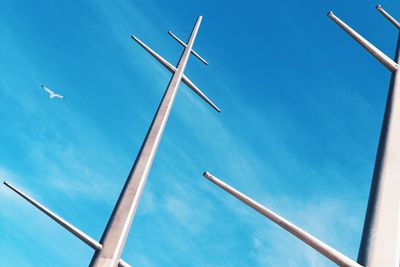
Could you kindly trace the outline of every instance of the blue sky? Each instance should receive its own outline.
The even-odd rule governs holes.
[[[192,56],[185,73],[222,109],[221,115],[215,112],[185,86],[181,84],[122,257],[133,266],[221,266],[335,266],[317,253],[200,176],[205,169],[257,200],[350,257],[356,260],[390,73],[332,22],[325,14],[331,10],[390,56],[394,55],[397,32],[374,8],[378,3],[396,17],[396,5],[390,1],[375,2],[357,1],[191,1],[125,0],[35,1],[3,0],[0,4],[0,29],[1,37],[0,60],[0,176],[29,194],[94,238],[99,240],[167,84],[172,75],[129,37],[134,34],[175,65],[183,48],[165,33],[169,30],[186,40],[198,15],[205,16],[194,48],[211,64],[206,67]],[[2,186],[0,190],[0,266],[87,266],[94,251],[9,190]],[[41,87],[42,83],[66,96],[65,101],[50,101]]]

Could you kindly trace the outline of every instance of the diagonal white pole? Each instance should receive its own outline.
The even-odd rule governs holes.
[[[382,15],[398,29],[400,30],[400,23],[387,12],[380,6],[382,5],[377,5],[376,8]]]
[[[37,208],[56,222],[64,228],[84,242],[95,250],[100,250],[103,246],[98,242],[64,219],[58,215],[47,208],[43,205],[9,183],[4,180],[3,184],[12,190],[35,207]],[[132,267],[127,263],[121,259],[117,262],[119,267]]]
[[[71,233],[77,237],[91,247],[96,250],[100,250],[103,246],[98,242],[65,220],[32,198],[7,182],[5,181],[4,180],[3,184],[12,190],[30,203],[52,219],[66,229]]]
[[[182,76],[182,81],[191,89],[197,94],[207,103],[214,109],[218,112],[221,112],[221,109],[212,102],[195,84],[184,74]],[[131,35],[132,39],[135,41],[147,51],[154,57],[170,71],[174,73],[177,69],[153,50],[145,44],[135,36]],[[194,52],[193,50],[192,53]]]
[[[203,176],[218,186],[238,199],[258,212],[290,233],[335,263],[342,267],[362,267],[361,265],[313,236],[277,214],[252,199],[214,176],[208,172],[204,172]]]
[[[172,31],[168,31],[168,34],[172,37],[180,44],[184,47],[186,47],[186,44],[181,40],[174,34],[173,35]],[[196,52],[193,50],[190,52],[195,56],[203,63],[206,65],[210,64],[204,59]]]
[[[400,66],[385,54],[373,45],[367,40],[359,34],[353,29],[336,16],[331,10],[327,15],[339,26],[345,31],[355,40],[377,59],[386,67],[391,71],[396,71],[399,67]]]
[[[103,246],[102,250],[97,251],[93,257],[90,266],[95,267],[116,267],[121,256],[133,219],[136,210],[153,160],[164,129],[168,118],[181,80],[190,55],[192,50],[192,47],[202,19],[201,15],[197,20],[186,47],[181,57],[177,67],[171,79],[155,116],[135,162],[129,175],[103,235],[100,242]]]

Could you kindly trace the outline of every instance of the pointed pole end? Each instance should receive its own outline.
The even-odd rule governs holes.
[[[327,16],[331,17],[335,15],[334,14],[332,11],[329,11],[327,14]]]
[[[132,35],[131,34],[131,38],[136,41],[139,39],[135,36],[133,35]]]
[[[211,102],[206,101],[213,109],[219,113],[221,113],[221,109],[213,103],[210,101]]]
[[[212,178],[212,175],[207,171],[206,170],[203,174],[203,178],[204,177],[208,179]]]
[[[15,191],[12,185],[7,182],[8,181],[3,181],[3,184],[7,187]]]
[[[377,4],[376,9],[380,11],[381,9],[382,11],[382,9],[381,5],[378,5]]]

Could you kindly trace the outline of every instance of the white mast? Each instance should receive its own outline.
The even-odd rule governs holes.
[[[194,27],[187,44],[171,33],[169,34],[185,48],[177,66],[175,67],[134,36],[132,38],[167,68],[173,75],[166,90],[136,159],[130,172],[101,239],[99,243],[75,227],[28,196],[6,182],[3,183],[14,191],[80,239],[90,246],[95,249],[95,253],[90,264],[93,267],[127,267],[131,266],[121,259],[121,255],[137,208],[155,155],[175,99],[176,94],[181,81],[183,82],[213,108],[220,113],[221,111],[184,73],[190,54],[194,55],[207,65],[208,63],[197,53],[192,48],[203,17],[199,16]]]
[[[155,155],[170,113],[179,85],[184,76],[183,75],[185,69],[190,55],[193,51],[192,48],[203,17],[200,16],[197,20],[190,37],[187,45],[186,45],[179,62],[176,68],[167,67],[173,74],[144,141],[115,207],[100,242],[103,246],[101,250],[97,250],[92,259],[90,267],[116,267],[120,258],[137,208]],[[172,66],[168,62],[145,45],[137,38],[133,36],[131,37],[159,60],[168,66]],[[214,108],[218,111],[221,111],[196,87],[195,87],[200,95]],[[192,82],[185,77],[185,80],[192,84]]]
[[[395,62],[381,52],[368,46],[368,42],[330,12],[327,14],[341,27],[370,52],[392,72],[383,121],[370,192],[358,258],[358,262],[367,267],[398,267],[400,262],[400,148],[400,74],[398,69],[400,61],[399,53],[400,45],[400,34],[397,44]],[[395,26],[400,30],[400,24],[380,6],[376,6],[377,10]]]

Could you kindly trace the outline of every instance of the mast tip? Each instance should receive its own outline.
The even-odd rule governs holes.
[[[207,171],[206,170],[203,174],[203,177],[207,178],[211,178],[211,174]]]

